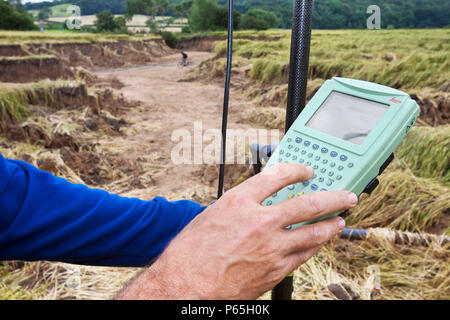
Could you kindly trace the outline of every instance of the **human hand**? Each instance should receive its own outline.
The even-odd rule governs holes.
[[[255,299],[272,288],[290,273],[308,260],[329,240],[345,228],[345,221],[338,217],[298,228],[294,230],[285,230],[287,226],[312,220],[327,215],[354,207],[358,201],[357,196],[349,191],[317,192],[295,198],[273,206],[267,207],[261,205],[263,200],[288,185],[309,180],[314,175],[313,168],[301,165],[282,164],[272,167],[262,173],[251,178],[237,187],[225,193],[221,199],[207,209],[195,219],[174,239],[156,262],[119,295],[119,299]]]

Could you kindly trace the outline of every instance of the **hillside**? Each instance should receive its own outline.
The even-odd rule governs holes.
[[[381,9],[382,19],[382,28],[423,28],[444,27],[449,25],[450,7],[450,0],[382,0],[377,2]],[[366,8],[374,2],[370,0],[316,0],[313,18],[313,27],[317,29],[355,29],[366,28],[366,21],[367,17]],[[122,14],[126,12],[125,0],[60,0],[62,1],[46,2],[26,5],[26,10],[38,10],[44,7],[49,7],[59,4],[69,3],[80,6],[83,15],[92,15],[106,9],[110,10],[115,14]],[[279,28],[291,28],[293,0],[235,0],[235,10],[244,13],[253,8],[261,8],[273,12],[279,17],[280,23]],[[169,0],[173,4],[179,4],[187,0]],[[169,10],[163,15],[175,15],[175,10]],[[227,4],[228,0],[217,0],[218,4],[223,5]]]

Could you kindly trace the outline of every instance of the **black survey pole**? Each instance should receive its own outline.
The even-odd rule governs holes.
[[[313,0],[295,0],[293,12],[293,21],[291,43],[290,68],[288,92],[288,97],[286,119],[286,133],[303,110],[306,104],[306,96],[308,75],[310,48],[312,25],[312,20]],[[274,288],[272,292],[272,300],[291,300],[293,289],[293,275],[290,275]]]

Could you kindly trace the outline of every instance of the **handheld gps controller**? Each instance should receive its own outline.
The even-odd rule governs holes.
[[[407,94],[398,90],[369,82],[335,77],[325,83],[308,104],[287,133],[265,167],[266,169],[278,163],[297,163],[314,167],[315,175],[310,181],[289,186],[273,195],[264,201],[263,205],[270,206],[292,198],[316,191],[349,190],[359,195],[365,192],[370,193],[378,184],[377,176],[382,173],[392,160],[394,151],[414,124],[420,113],[417,103]],[[341,213],[336,213],[318,220],[328,219]],[[305,224],[299,224],[291,227],[298,227]]]

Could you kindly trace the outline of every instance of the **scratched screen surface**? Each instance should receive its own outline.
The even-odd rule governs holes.
[[[318,110],[309,121],[306,126],[313,129],[350,142],[357,145],[361,145],[389,108],[389,105],[384,104],[364,99],[333,91]]]

